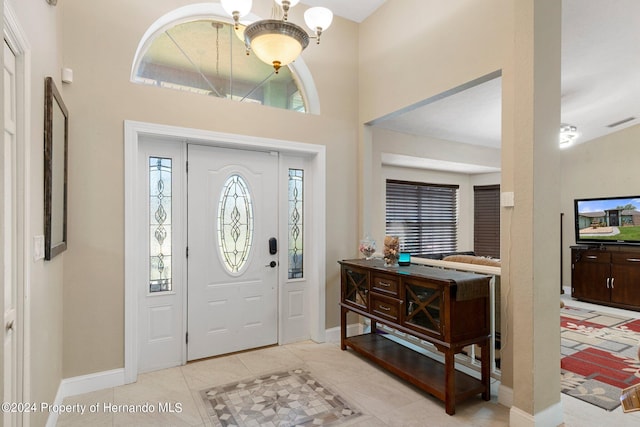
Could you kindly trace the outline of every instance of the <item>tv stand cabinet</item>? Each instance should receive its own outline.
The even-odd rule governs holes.
[[[341,350],[351,349],[444,402],[446,414],[454,415],[456,402],[481,394],[484,400],[490,400],[490,357],[481,357],[481,378],[477,379],[455,369],[454,358],[465,346],[476,344],[480,347],[482,355],[489,355],[490,322],[489,317],[489,276],[415,265],[404,267],[384,267],[382,260],[341,260]],[[385,337],[377,332],[377,322],[431,343],[444,355],[444,364]],[[371,333],[347,337],[347,315],[350,311],[371,319]]]
[[[640,311],[640,248],[609,245],[605,246],[571,246],[571,275],[572,297],[576,299],[615,307]]]

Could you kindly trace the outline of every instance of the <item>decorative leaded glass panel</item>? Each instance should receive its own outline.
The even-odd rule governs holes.
[[[288,186],[288,233],[289,237],[288,248],[288,275],[289,279],[298,278],[303,278],[303,197],[304,171],[300,169],[289,169]]]
[[[149,292],[155,292],[172,291],[171,261],[172,257],[172,190],[172,159],[168,158],[150,157],[149,162]]]
[[[218,244],[225,266],[230,273],[238,273],[246,265],[252,245],[254,226],[254,215],[251,197],[246,181],[239,175],[232,175],[225,181],[220,199],[218,213]]]

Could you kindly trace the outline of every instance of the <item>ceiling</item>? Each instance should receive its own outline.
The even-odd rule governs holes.
[[[310,6],[323,6],[329,8],[336,15],[360,23],[376,10],[380,6],[386,1],[384,0],[301,0],[301,3]]]
[[[580,135],[576,143],[583,143],[640,123],[640,0],[563,0],[562,35],[561,122],[576,126]],[[499,77],[494,80],[468,85],[462,90],[440,95],[375,121],[373,125],[404,133],[491,147],[500,148],[501,82]],[[367,10],[370,0],[352,0],[348,2],[336,0],[336,3],[348,3],[351,8],[364,7],[356,16],[361,17],[363,13],[372,13],[379,5]],[[308,4],[315,3],[308,0],[303,2]]]

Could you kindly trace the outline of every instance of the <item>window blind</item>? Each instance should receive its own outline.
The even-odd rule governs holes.
[[[458,198],[458,185],[443,185],[391,180],[386,180],[386,234],[399,236],[403,245],[403,250],[414,255],[432,254],[442,252],[455,252],[457,248]]]
[[[490,185],[488,186],[474,186],[474,251],[476,255],[500,258],[500,185]]]

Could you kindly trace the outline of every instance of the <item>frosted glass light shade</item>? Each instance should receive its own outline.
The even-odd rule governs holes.
[[[316,32],[319,27],[323,31],[329,28],[332,22],[333,18],[333,14],[330,9],[323,7],[313,7],[306,10],[304,14],[304,18],[307,25],[312,31]]]
[[[288,64],[295,60],[308,45],[309,39],[307,33],[303,29],[296,25],[288,22],[276,20],[261,20],[250,25],[244,30],[246,44],[251,46],[251,49],[259,59],[268,64],[272,64],[277,72],[280,67]]]
[[[239,17],[245,16],[250,12],[252,5],[252,0],[221,0],[221,5],[226,12],[233,17],[235,11],[237,12]]]

